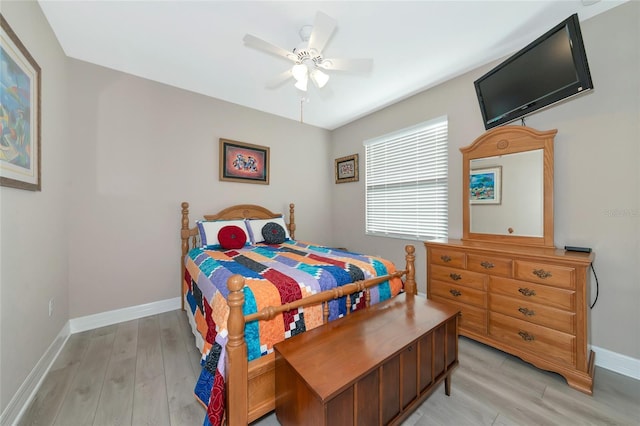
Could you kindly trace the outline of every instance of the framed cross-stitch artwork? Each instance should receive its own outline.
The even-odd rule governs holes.
[[[220,156],[219,179],[223,181],[263,184],[269,184],[269,147],[262,146],[225,139],[220,139]]]
[[[353,154],[353,155],[342,157],[335,160],[335,183],[339,183],[350,182],[358,181],[359,177],[358,170],[358,154]]]

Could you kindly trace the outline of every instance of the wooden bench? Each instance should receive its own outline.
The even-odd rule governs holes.
[[[281,425],[376,425],[399,424],[444,380],[446,394],[450,395],[450,378],[452,370],[458,365],[457,310],[421,297],[402,293],[395,298],[370,307],[296,336],[275,345],[276,369],[276,415]]]

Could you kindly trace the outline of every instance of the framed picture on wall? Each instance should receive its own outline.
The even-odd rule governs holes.
[[[486,168],[471,170],[470,173],[470,186],[469,190],[470,198],[470,204],[501,204],[501,166]]]
[[[342,157],[335,160],[335,180],[336,184],[341,183],[358,181],[359,177],[358,170],[358,154],[353,154],[353,155]]]
[[[40,101],[41,81],[41,69],[6,21],[0,13],[0,64],[1,68],[0,77],[0,185],[34,191],[41,191],[41,155],[40,151],[41,137],[40,125],[41,121],[41,105]]]
[[[220,139],[220,156],[219,179],[223,181],[239,182],[244,183],[269,184],[269,173],[270,169],[269,164],[270,157],[269,147],[262,146],[225,139]]]

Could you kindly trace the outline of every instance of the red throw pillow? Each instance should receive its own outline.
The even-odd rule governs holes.
[[[247,238],[246,233],[240,227],[232,225],[228,225],[221,228],[218,233],[218,239],[222,248],[227,249],[237,249],[241,248],[245,245]]]

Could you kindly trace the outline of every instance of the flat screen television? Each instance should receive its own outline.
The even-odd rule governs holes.
[[[592,82],[577,15],[573,14],[569,17],[474,82],[475,88],[486,129],[505,124],[560,101],[593,88]]]

